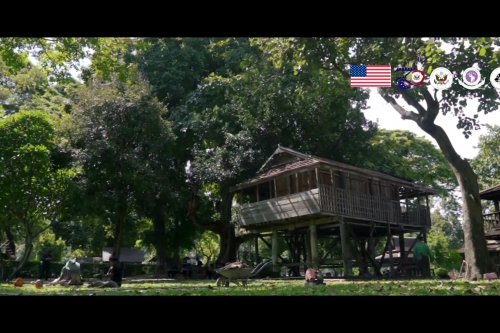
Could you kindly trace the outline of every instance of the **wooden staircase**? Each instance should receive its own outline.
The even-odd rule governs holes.
[[[9,245],[10,241],[6,241],[6,242],[0,245],[0,251],[7,259],[16,260],[17,257],[16,256],[12,251]]]

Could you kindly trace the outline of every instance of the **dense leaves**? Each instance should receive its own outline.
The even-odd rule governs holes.
[[[164,175],[172,167],[169,152],[174,137],[167,122],[162,117],[166,110],[151,94],[148,85],[137,75],[131,83],[123,83],[114,79],[106,83],[96,78],[86,87],[81,88],[76,98],[72,118],[74,126],[75,157],[76,163],[84,173],[79,182],[84,195],[87,209],[97,214],[109,214],[108,217],[116,221],[115,242],[115,251],[119,251],[125,221],[133,211],[138,200],[145,192],[160,194],[163,186]]]
[[[479,137],[479,145],[478,143],[479,152],[477,156],[473,159],[472,164],[473,167],[479,177],[480,184],[484,190],[485,189],[497,185],[500,181],[500,153],[499,149],[500,145],[500,126],[494,126],[486,125],[487,133]]]
[[[62,207],[62,201],[66,198],[69,178],[71,174],[65,169],[54,170],[51,165],[50,151],[54,144],[54,129],[45,113],[31,111],[24,111],[0,120],[0,169],[0,207],[2,207],[2,220],[6,225],[14,227],[22,237],[25,243],[25,252],[20,265],[13,273],[14,276],[31,254],[34,239],[52,224],[57,222],[57,216]]]
[[[28,141],[19,150],[22,156],[38,156],[36,168],[54,176],[73,166],[79,171],[72,194],[63,198],[64,211],[58,210],[61,223],[53,225],[54,237],[63,237],[70,248],[97,255],[103,246],[114,245],[117,253],[122,246],[153,247],[160,263],[202,243],[211,249],[205,256],[212,257],[212,249],[219,249],[218,262],[235,260],[238,245],[254,236],[236,233],[232,222],[235,215],[230,187],[254,175],[279,144],[299,151],[381,171],[439,189],[444,196],[459,183],[466,198],[478,196],[471,167],[456,154],[446,135],[434,122],[437,115],[453,112],[459,117],[459,126],[467,137],[477,125],[476,116],[462,113],[469,97],[480,100],[480,111],[491,112],[497,108],[495,91],[489,87],[476,91],[466,91],[457,85],[453,95],[447,92],[433,96],[424,86],[404,93],[391,88],[379,92],[401,117],[415,121],[438,142],[441,152],[427,140],[405,131],[384,131],[365,119],[363,114],[370,91],[349,88],[348,64],[389,63],[394,66],[417,66],[429,73],[439,64],[459,71],[475,63],[482,69],[496,61],[497,55],[492,46],[498,41],[494,38],[460,39],[448,38],[429,43],[419,38],[53,38],[0,38],[0,104],[10,115],[26,108],[40,110],[51,116],[53,125],[49,144]],[[467,248],[480,253],[481,234],[472,241],[473,229],[481,223],[473,202],[466,201],[465,231]],[[81,72],[82,84],[69,77],[69,69],[81,68],[84,56],[91,64]],[[438,224],[435,234],[447,234],[458,227]],[[33,129],[24,126],[17,136],[31,138]],[[441,49],[444,41],[453,50],[449,55]],[[446,239],[450,246],[456,247],[456,240]],[[487,157],[480,163],[486,173]],[[489,265],[483,261],[477,272]],[[18,159],[23,163],[36,163],[30,160]],[[39,66],[29,63],[35,57]],[[410,106],[404,109],[400,99]],[[210,229],[214,234],[201,233]]]
[[[366,166],[369,168],[387,173],[405,179],[411,180],[426,186],[431,186],[446,195],[457,186],[456,178],[443,155],[430,141],[423,137],[419,137],[408,131],[390,131],[382,129],[378,131],[376,135],[372,140],[372,149],[370,153],[374,156],[368,160]]]

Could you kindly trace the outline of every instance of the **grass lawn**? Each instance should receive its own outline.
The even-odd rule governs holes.
[[[86,296],[90,295],[143,296],[153,295],[172,296],[223,296],[227,295],[270,296],[316,295],[320,296],[369,295],[498,295],[500,290],[500,280],[492,281],[469,282],[456,280],[452,281],[429,280],[399,281],[326,281],[326,286],[305,287],[302,280],[289,281],[277,280],[254,280],[245,288],[233,284],[228,288],[217,288],[214,281],[173,281],[154,283],[137,283],[125,284],[118,290],[89,288],[85,287],[54,287],[46,286],[37,290],[34,285],[27,284],[20,288],[16,288],[11,284],[0,284],[0,296],[5,295],[65,295]]]

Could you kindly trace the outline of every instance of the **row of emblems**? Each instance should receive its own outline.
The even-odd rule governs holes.
[[[430,82],[431,86],[438,90],[447,90],[452,86],[454,77],[453,73],[446,68],[440,67],[433,70],[430,76]],[[478,89],[482,87],[485,83],[485,78],[483,78],[480,72],[477,68],[471,67],[462,72],[462,79],[458,79],[458,83],[467,89],[472,90]],[[490,82],[493,88],[500,90],[500,68],[497,68],[491,73],[490,78]]]

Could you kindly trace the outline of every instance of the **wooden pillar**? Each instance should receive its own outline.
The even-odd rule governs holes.
[[[431,224],[430,219],[430,211],[428,195],[425,196],[426,200],[426,208],[427,208],[425,213],[426,215],[427,228],[430,228]]]
[[[320,184],[319,172],[318,168],[315,168],[315,172],[316,184],[316,188],[318,188],[319,190]]]
[[[372,225],[371,228],[369,235],[368,242],[368,251],[370,256],[373,261],[375,261],[376,255],[376,246],[378,241],[378,237],[376,240],[373,235],[373,234],[375,230],[375,225]]]
[[[405,259],[405,250],[406,252],[405,245],[404,232],[400,232],[399,235],[399,239],[400,255],[399,253],[400,263],[404,257]]]
[[[499,212],[500,211],[499,200],[493,200],[495,211],[495,212]]]
[[[291,179],[290,179],[291,177],[290,176],[286,176],[287,182],[287,194],[290,195],[291,193]]]
[[[259,250],[258,237],[255,237],[255,259],[257,266],[260,263]]]
[[[274,193],[274,197],[277,198],[277,188],[276,179],[273,180]]]
[[[310,243],[311,249],[311,260],[313,264],[313,268],[316,270],[320,269],[319,268],[318,253],[318,242],[316,225],[312,225],[309,227],[310,231],[310,239],[311,245]]]
[[[407,217],[407,223],[410,224],[412,223],[411,218],[412,220],[412,217],[409,210],[409,201],[408,194],[408,190],[405,186],[404,190],[405,196],[405,209]]]
[[[304,262],[304,271],[306,271],[308,267],[307,263],[306,265],[307,259],[307,231],[305,234],[301,235],[300,239],[301,245],[302,254]]]
[[[307,187],[307,191],[311,190],[310,172],[309,170],[304,173],[306,173]]]
[[[334,176],[333,169],[330,168],[329,170],[330,172],[330,178],[331,186],[334,187],[335,187]]]
[[[259,184],[257,184],[256,187],[256,202],[259,202]]]
[[[370,257],[373,259],[371,260],[375,260],[376,254],[376,241],[372,235],[371,235],[369,239],[368,240],[368,248],[370,255]]]
[[[272,234],[272,257],[273,269],[275,272],[278,271],[277,263],[278,257],[278,235],[277,231],[273,231]]]
[[[390,244],[389,248],[388,249],[389,253],[390,267],[391,276],[394,276],[394,263],[393,252],[392,237],[390,224],[388,221],[387,226],[387,236],[390,240],[389,244]]]
[[[344,276],[352,276],[352,258],[349,244],[349,240],[348,233],[346,229],[345,222],[341,220],[340,227],[340,232],[341,242],[342,252],[343,264],[344,272]]]
[[[312,260],[312,254],[311,239],[310,230],[308,230],[305,235],[305,240],[306,258],[306,266],[309,268],[313,266],[311,266]]]
[[[297,193],[301,192],[301,189],[299,189],[299,181],[298,177],[299,179],[297,172],[295,175],[295,181],[296,193]]]
[[[421,226],[422,224],[423,219],[422,216],[421,197],[420,193],[419,192],[417,195],[418,217],[418,225]]]

